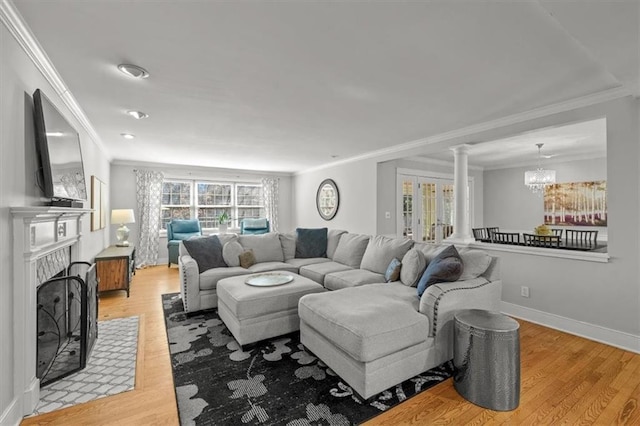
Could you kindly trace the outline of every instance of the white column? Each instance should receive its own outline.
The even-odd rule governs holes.
[[[464,144],[451,148],[454,154],[454,233],[447,239],[452,242],[467,243],[474,241],[471,234],[469,224],[468,171],[468,155],[469,145]]]

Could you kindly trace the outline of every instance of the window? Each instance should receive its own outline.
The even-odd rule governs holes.
[[[264,217],[265,213],[262,194],[262,188],[260,184],[224,182],[188,181],[165,180],[163,184],[161,217],[162,229],[165,229],[171,219],[199,219],[202,229],[211,229],[218,228],[220,215],[225,211],[230,219],[229,227],[238,227],[242,218],[255,218]]]

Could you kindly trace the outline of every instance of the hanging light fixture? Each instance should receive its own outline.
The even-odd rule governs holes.
[[[542,143],[535,144],[538,148],[538,166],[536,170],[526,171],[524,177],[525,185],[527,185],[533,193],[540,195],[544,192],[544,188],[549,185],[556,183],[556,174],[555,170],[547,170],[542,168],[541,163],[541,149],[544,144]]]

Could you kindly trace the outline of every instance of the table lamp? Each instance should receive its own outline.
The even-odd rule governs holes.
[[[120,226],[117,230],[116,235],[118,242],[115,246],[121,247],[125,247],[129,246],[128,238],[130,231],[125,224],[135,223],[135,219],[133,209],[112,209],[111,222],[113,224],[120,224]]]

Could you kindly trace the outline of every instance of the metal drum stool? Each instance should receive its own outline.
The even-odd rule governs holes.
[[[506,411],[515,409],[519,405],[520,389],[520,363],[519,324],[515,320],[497,312],[472,309],[459,311],[455,316],[454,341],[454,386],[460,395],[472,403],[491,410]]]

